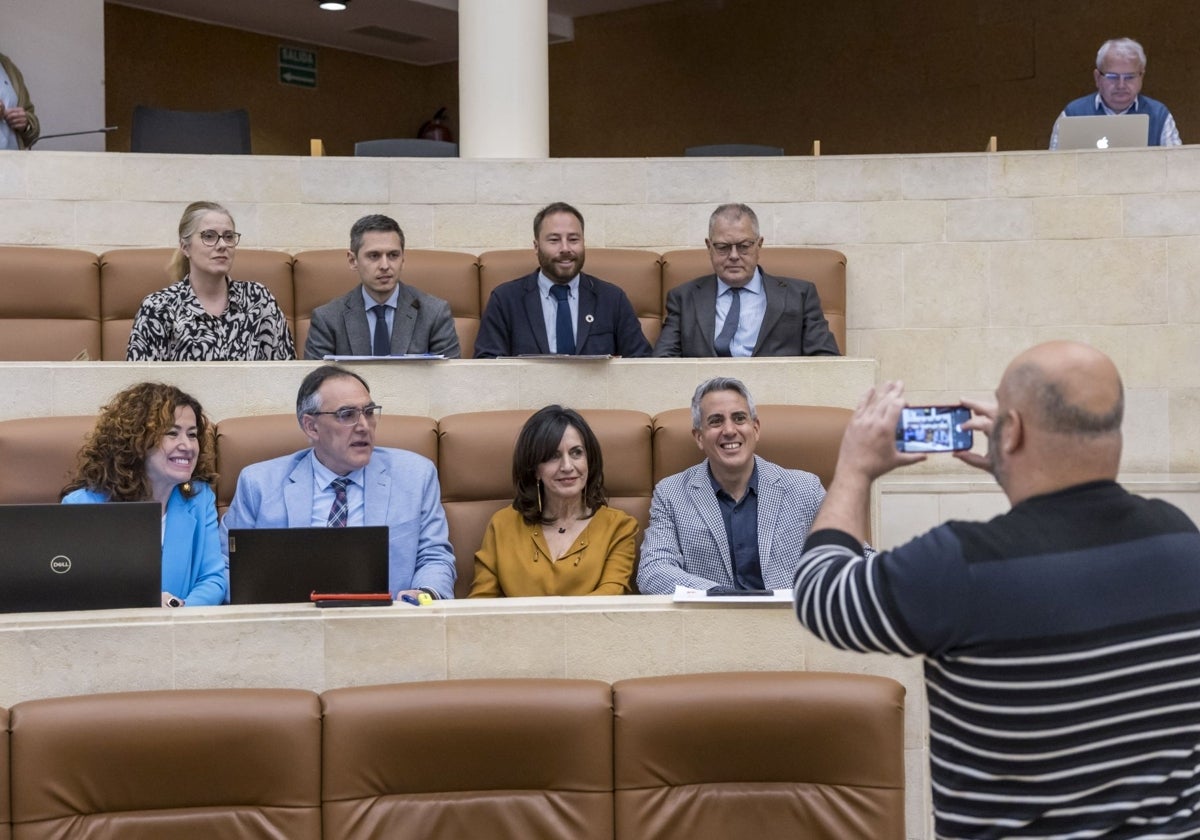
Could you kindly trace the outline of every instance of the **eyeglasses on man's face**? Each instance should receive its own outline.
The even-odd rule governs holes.
[[[372,403],[361,407],[344,407],[331,411],[313,411],[308,413],[313,416],[332,416],[340,425],[351,426],[356,424],[360,415],[370,423],[376,422],[383,410],[382,406]]]
[[[1142,76],[1142,72],[1126,73],[1107,72],[1101,74],[1101,78],[1110,83],[1115,83],[1122,82],[1128,84],[1136,80]]]
[[[196,235],[204,245],[211,247],[216,245],[219,240],[229,247],[236,247],[240,241],[241,234],[233,231],[218,232],[214,230],[205,230],[200,232]]]
[[[723,257],[730,255],[734,251],[744,254],[749,254],[758,244],[757,240],[749,240],[736,243],[720,242],[712,242],[711,246],[716,253]]]

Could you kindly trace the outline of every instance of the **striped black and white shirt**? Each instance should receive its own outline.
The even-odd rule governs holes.
[[[1165,502],[1140,498],[1105,480],[1026,500],[987,523],[949,522],[892,551],[866,558],[850,535],[828,529],[810,535],[796,576],[796,609],[801,622],[822,639],[840,648],[924,656],[930,720],[931,776],[938,838],[1200,838],[1200,533],[1184,513]]]

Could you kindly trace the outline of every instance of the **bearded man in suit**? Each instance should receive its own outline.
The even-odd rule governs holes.
[[[631,303],[622,288],[583,272],[585,258],[584,221],[581,212],[565,202],[555,202],[538,211],[533,222],[534,248],[540,270],[495,287],[484,310],[475,346],[475,358],[533,355],[607,355],[627,357],[646,357],[652,353]]]

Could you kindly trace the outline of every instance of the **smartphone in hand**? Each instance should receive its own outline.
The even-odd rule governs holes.
[[[899,451],[911,453],[949,452],[972,449],[973,444],[973,431],[962,429],[962,425],[972,417],[970,409],[962,405],[950,406],[910,406],[903,409],[896,428],[896,446]]]

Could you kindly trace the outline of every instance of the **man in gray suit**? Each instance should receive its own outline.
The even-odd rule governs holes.
[[[439,354],[459,359],[461,352],[448,302],[403,284],[399,280],[404,261],[405,236],[396,221],[386,216],[376,214],[360,218],[352,227],[348,257],[350,268],[358,274],[361,284],[348,293],[314,310],[304,352],[305,359],[321,359],[328,355],[347,356],[380,356],[410,354]]]
[[[756,213],[745,204],[723,204],[712,212],[706,243],[714,273],[683,284],[668,292],[663,329],[652,354],[657,357],[770,356],[839,355],[839,350],[823,313],[816,288],[810,281],[772,276],[759,268],[758,261],[763,242]]]
[[[707,460],[696,466],[660,481],[653,493],[649,523],[642,546],[637,581],[642,594],[671,594],[677,585],[706,590],[715,587],[743,590],[790,589],[809,529],[825,495],[818,477],[808,472],[785,469],[754,455],[760,429],[753,399],[741,380],[718,376],[698,386],[691,401],[693,436]]]

